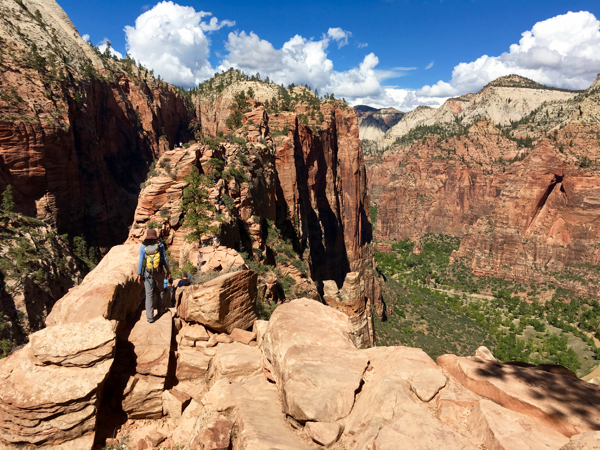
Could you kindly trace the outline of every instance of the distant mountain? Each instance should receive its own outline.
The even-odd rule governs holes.
[[[388,130],[399,122],[405,114],[393,108],[383,108],[379,109],[364,105],[359,105],[354,107],[359,121],[359,136],[362,141],[373,141],[377,142],[382,140]],[[368,155],[370,146],[365,144],[365,150]]]
[[[582,92],[545,86],[534,81],[517,75],[509,75],[492,81],[477,93],[449,99],[438,108],[424,107],[419,107],[412,111],[402,115],[401,119],[396,124],[389,126],[382,136],[381,131],[373,132],[371,124],[365,123],[359,131],[361,139],[373,140],[380,151],[385,148],[390,148],[395,143],[406,140],[405,136],[419,127],[430,127],[435,126],[455,129],[453,128],[468,126],[482,119],[488,120],[495,125],[505,126],[521,120],[543,105],[558,102],[569,102]],[[367,147],[372,145],[368,142]]]

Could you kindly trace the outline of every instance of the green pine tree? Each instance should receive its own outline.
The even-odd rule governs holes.
[[[181,210],[184,214],[184,225],[192,231],[185,239],[189,242],[197,242],[204,236],[214,234],[218,231],[216,227],[211,226],[212,219],[209,215],[214,209],[210,202],[208,195],[208,179],[206,175],[201,175],[196,167],[193,167],[189,175],[183,179],[190,184],[185,188],[184,187]]]
[[[2,210],[6,213],[13,213],[15,204],[13,194],[13,189],[11,185],[8,185],[4,192],[3,191]]]

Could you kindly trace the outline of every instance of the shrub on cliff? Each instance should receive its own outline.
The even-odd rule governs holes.
[[[14,205],[15,205],[13,194],[13,190],[11,185],[8,185],[4,192],[3,191],[2,210],[6,213],[12,213],[14,209]]]

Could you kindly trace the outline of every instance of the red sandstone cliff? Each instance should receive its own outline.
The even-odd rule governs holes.
[[[426,233],[444,233],[462,237],[461,247],[455,257],[467,257],[475,274],[510,278],[523,282],[546,281],[582,292],[592,293],[598,277],[590,266],[598,265],[600,261],[597,246],[600,230],[596,224],[600,211],[598,200],[600,176],[597,160],[600,149],[597,138],[599,120],[598,99],[600,95],[594,85],[587,92],[567,100],[557,99],[534,111],[520,122],[507,127],[495,126],[488,121],[462,125],[462,131],[430,131],[409,145],[401,145],[382,156],[372,158],[368,163],[369,183],[378,206],[376,237],[383,239],[417,239]]]
[[[262,219],[273,220],[283,238],[292,243],[299,258],[308,263],[310,276],[318,285],[330,279],[341,289],[349,273],[359,273],[360,277],[349,312],[356,318],[357,335],[363,336],[365,345],[372,345],[371,302],[380,302],[379,287],[372,274],[371,226],[367,212],[368,198],[365,169],[358,133],[358,126],[355,111],[339,102],[323,102],[314,107],[301,91],[290,111],[272,110],[269,115],[257,101],[248,99],[249,106],[254,108],[243,116],[242,126],[232,131],[226,124],[235,90],[240,90],[239,81],[226,87],[225,95],[200,98],[197,107],[201,140],[208,143],[192,146],[187,157],[206,173],[206,163],[211,157],[224,161],[223,173],[236,166],[245,171],[249,182],[217,181],[210,189],[210,198],[219,199],[225,194],[233,199],[235,211],[227,211],[224,205],[217,204],[218,212],[227,218],[221,225],[221,242],[225,245],[251,254],[258,252],[268,261],[273,258],[266,249]],[[169,210],[170,226],[177,227],[182,224],[175,212],[180,205],[173,199],[181,195],[183,171],[179,171],[173,180],[143,191],[131,236],[135,239],[152,219],[161,224],[165,219],[158,211],[165,207]],[[185,260],[190,250],[183,242],[184,230],[174,232],[174,253]],[[233,137],[214,140],[214,132],[223,131],[248,142],[242,146],[233,143]],[[291,275],[296,270],[291,266],[281,269]],[[280,87],[262,89],[278,94]],[[165,157],[180,157],[169,152]],[[253,88],[261,95],[260,86]]]
[[[144,70],[140,70],[132,63],[121,63],[107,57],[100,57],[83,41],[62,10],[53,0],[37,0],[4,5],[0,21],[1,56],[0,65],[0,192],[9,184],[13,186],[17,211],[42,219],[58,228],[59,232],[86,236],[94,245],[109,246],[124,240],[136,206],[139,189],[151,161],[170,144],[188,137],[188,126],[191,116],[185,100],[168,85],[155,80]],[[18,18],[19,28],[18,33],[10,18]],[[34,13],[40,11],[39,19]]]

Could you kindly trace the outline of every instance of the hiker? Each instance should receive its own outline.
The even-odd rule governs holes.
[[[165,278],[164,282],[163,293],[163,305],[168,305],[171,307],[175,306],[174,303],[174,297],[175,299],[174,292],[173,282],[172,278]]]
[[[191,281],[188,277],[188,275],[187,273],[183,273],[182,276],[182,278],[178,283],[176,287],[177,288],[178,288],[191,285]]]
[[[170,278],[170,272],[165,253],[164,245],[158,241],[158,236],[155,229],[148,229],[145,238],[140,248],[139,254],[138,273],[137,283],[142,284],[142,275],[144,278],[145,294],[145,306],[147,319],[149,323],[153,323],[157,319],[154,315],[154,296],[159,297],[159,303],[162,303],[160,293],[163,287],[164,279],[166,269],[166,278]],[[164,305],[160,305],[158,309],[158,317],[164,312]]]
[[[199,273],[201,270],[201,266],[202,266],[204,261],[203,260],[203,255],[202,251],[199,251],[198,256],[198,261],[197,268]]]
[[[217,247],[217,237],[213,237],[213,247]]]

